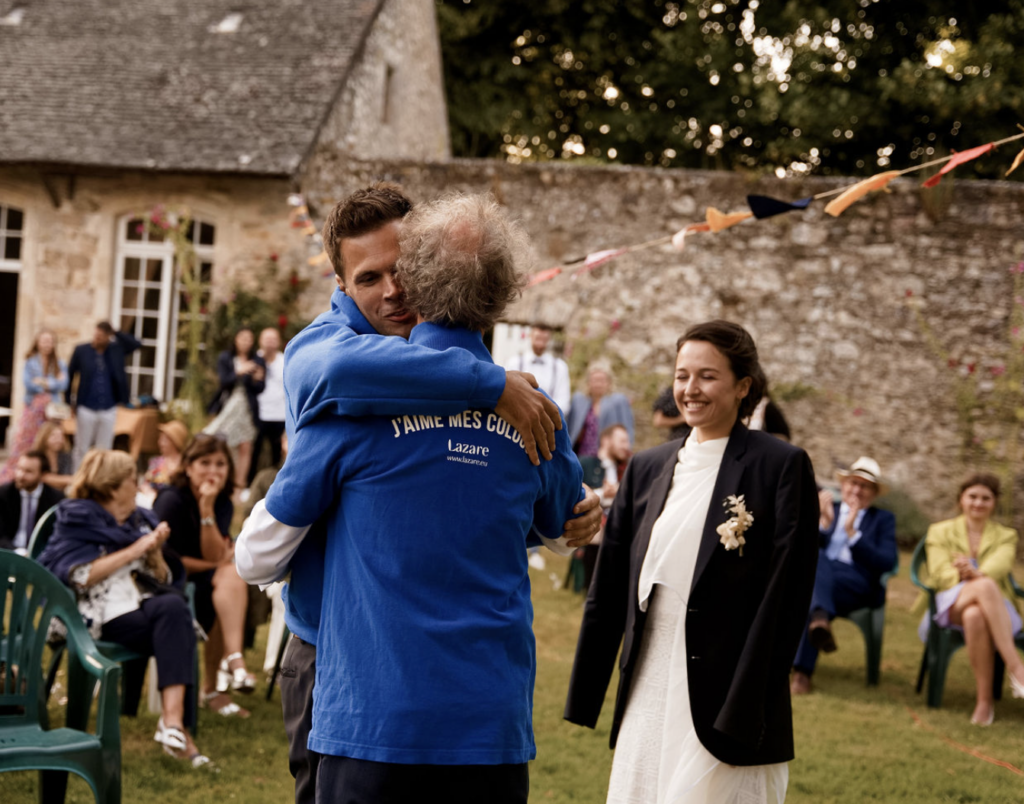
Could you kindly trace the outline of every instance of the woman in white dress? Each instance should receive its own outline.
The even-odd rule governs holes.
[[[788,675],[810,600],[817,557],[817,494],[810,460],[803,450],[741,424],[767,390],[754,342],[744,328],[721,320],[693,326],[678,342],[674,396],[690,430],[681,438],[634,456],[612,507],[587,601],[565,714],[568,721],[595,726],[621,643],[620,680],[610,740],[615,751],[608,804],[759,803],[784,801],[793,744]]]

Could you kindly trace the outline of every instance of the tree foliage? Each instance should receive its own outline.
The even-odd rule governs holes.
[[[822,0],[814,4],[787,0],[553,0],[541,4],[504,0],[437,0],[455,154],[513,159],[583,159],[663,166],[767,170],[783,174],[871,173],[889,166],[901,167],[1017,133],[1017,123],[1024,123],[1024,58],[1014,51],[1024,52],[1024,0],[990,0],[967,3],[936,0]],[[972,164],[976,176],[997,177],[1004,173],[1015,150],[1004,158],[989,158]]]

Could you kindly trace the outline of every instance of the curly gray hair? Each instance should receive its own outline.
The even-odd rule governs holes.
[[[400,237],[401,256],[396,265],[396,275],[404,290],[407,304],[428,321],[460,325],[479,332],[493,326],[509,304],[518,298],[525,284],[530,249],[527,235],[490,196],[456,193],[418,206],[404,219]]]

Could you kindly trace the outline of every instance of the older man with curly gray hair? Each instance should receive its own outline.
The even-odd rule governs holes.
[[[531,260],[528,236],[489,195],[450,194],[432,202],[419,205],[405,218],[400,236],[401,256],[396,265],[396,274],[405,292],[406,304],[419,314],[420,320],[459,326],[475,331],[483,331],[492,327],[510,303],[517,299],[526,283],[526,271]]]

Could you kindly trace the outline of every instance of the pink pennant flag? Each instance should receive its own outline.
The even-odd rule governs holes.
[[[572,277],[574,279],[619,256],[628,250],[625,248],[619,248],[600,251],[588,254],[582,266],[575,271]]]
[[[679,251],[683,251],[685,246],[685,238],[690,234],[696,232],[707,232],[712,230],[710,224],[705,222],[688,225],[674,234],[671,241],[674,248]]]
[[[554,278],[562,272],[563,268],[559,266],[538,272],[532,275],[529,280],[526,287],[531,287]]]
[[[939,171],[924,182],[923,186],[931,188],[939,184],[943,176],[951,171],[956,167],[979,157],[990,151],[995,147],[993,142],[961,152],[953,154],[953,156]]]

